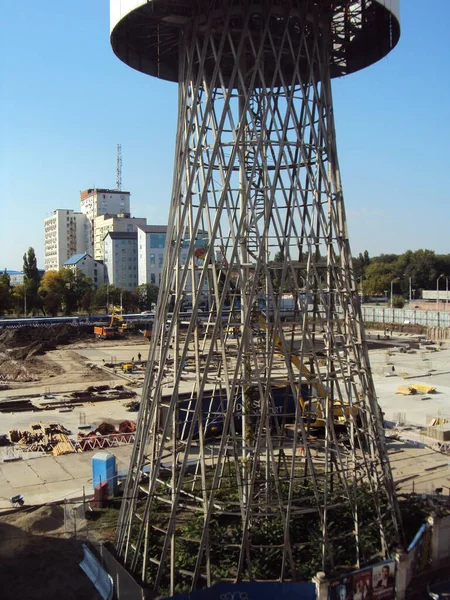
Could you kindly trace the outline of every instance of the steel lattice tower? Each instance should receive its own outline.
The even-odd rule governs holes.
[[[220,579],[297,579],[305,575],[305,561],[326,572],[341,564],[359,566],[377,553],[386,555],[390,546],[401,541],[400,517],[383,436],[381,413],[375,397],[348,240],[334,129],[331,79],[365,67],[386,55],[396,44],[400,35],[397,0],[111,0],[112,42],[115,53],[130,66],[154,76],[178,82],[179,103],[173,188],[162,278],[133,453],[118,524],[116,550],[129,569],[159,592],[208,586]]]

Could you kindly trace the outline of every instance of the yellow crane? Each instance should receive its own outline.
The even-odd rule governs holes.
[[[292,364],[301,374],[303,379],[314,389],[317,396],[310,401],[305,401],[300,393],[299,400],[303,414],[307,414],[315,418],[310,423],[310,427],[317,428],[325,428],[325,402],[329,402],[329,408],[332,409],[333,419],[335,423],[344,424],[350,415],[350,406],[331,401],[328,390],[324,387],[317,377],[313,376],[307,366],[301,362],[299,357],[292,352],[289,357]],[[274,338],[274,342],[277,349],[284,355],[282,342],[280,337],[277,333]],[[260,328],[267,333],[266,321],[263,315],[260,315],[258,320]],[[358,414],[358,407],[352,406],[352,413],[355,418]]]

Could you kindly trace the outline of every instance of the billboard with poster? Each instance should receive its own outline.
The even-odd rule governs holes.
[[[373,595],[372,580],[373,576],[372,572],[372,568],[368,568],[357,572],[353,574],[353,600],[373,600]]]
[[[395,600],[395,560],[389,560],[373,566],[372,571],[373,575],[372,578],[373,596],[374,600]]]
[[[328,594],[329,600],[395,600],[395,560],[389,560],[343,576],[330,581]]]
[[[349,574],[340,578],[330,581],[329,588],[329,600],[353,600],[353,574]]]

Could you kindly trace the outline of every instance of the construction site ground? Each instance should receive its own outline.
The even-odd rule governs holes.
[[[97,598],[95,590],[78,566],[82,556],[80,542],[65,534],[45,512],[57,509],[46,505],[36,510],[11,514],[11,497],[22,493],[26,506],[44,505],[59,501],[92,495],[92,451],[58,456],[50,456],[0,463],[0,540],[0,576],[7,586],[17,586],[17,593],[0,596],[7,598],[58,598]],[[395,434],[395,439],[387,439],[394,479],[400,492],[433,493],[438,488],[443,488],[443,496],[450,492],[450,457],[431,449],[422,428],[431,417],[450,418],[450,347],[422,343],[415,351],[405,352],[405,345],[418,339],[410,335],[401,335],[385,344],[384,331],[371,331],[371,339],[380,338],[378,347],[369,352],[378,399],[386,418],[392,425],[387,434]],[[26,356],[12,361],[25,362],[22,369],[10,362],[10,374],[15,370],[19,377],[5,380],[5,363],[0,370],[1,379],[9,386],[0,390],[0,403],[16,398],[37,395],[56,396],[100,384],[130,386],[139,395],[144,376],[144,365],[133,374],[123,374],[120,367],[113,368],[105,365],[136,360],[141,353],[141,363],[147,359],[148,342],[140,337],[135,336],[119,341],[102,341],[89,338],[77,339],[49,350],[45,354]],[[117,425],[120,421],[136,418],[136,413],[128,413],[124,401],[117,400],[95,403],[86,403],[70,412],[49,411],[0,414],[0,435],[12,428],[23,428],[36,421],[56,421],[75,432],[81,423],[96,426],[104,420]],[[436,394],[396,395],[397,388],[409,382],[429,384],[436,387]],[[109,449],[117,458],[119,472],[127,469],[132,448],[128,445]],[[41,572],[49,587],[44,592],[31,583],[25,594],[20,582],[24,572],[29,573],[30,582],[36,577],[42,582]],[[8,351],[0,337],[0,354],[8,355]],[[49,525],[44,533],[42,522]],[[61,591],[68,584],[70,591]],[[26,372],[34,378],[21,376]],[[4,457],[8,449],[1,448]]]
[[[450,418],[450,345],[423,344],[415,350],[404,352],[405,345],[418,339],[408,333],[389,340],[390,344],[370,351],[370,358],[378,399],[387,420],[393,427],[387,434],[395,433],[396,439],[390,442],[392,465],[396,479],[401,479],[400,487],[431,494],[437,486],[450,492],[450,476],[449,457],[429,449],[429,440],[425,439],[423,427],[433,418]],[[39,382],[11,382],[11,389],[0,390],[0,404],[5,400],[21,396],[44,394],[51,396],[61,393],[84,389],[91,384],[125,385],[136,391],[139,398],[144,375],[144,365],[134,373],[124,375],[119,368],[108,368],[107,364],[137,360],[139,353],[143,364],[147,358],[148,342],[140,337],[134,336],[126,340],[106,341],[89,339],[75,340],[73,344],[58,347],[39,358],[50,363],[56,363],[63,373],[59,374],[60,382],[51,376],[53,372],[41,373]],[[0,462],[0,478],[2,493],[0,500],[0,510],[10,507],[9,497],[25,491],[27,503],[36,504],[80,494],[83,486],[88,490],[90,474],[90,452],[65,456],[37,458],[15,462]],[[14,428],[21,429],[36,421],[51,422],[57,421],[73,432],[83,423],[96,427],[104,420],[116,425],[122,421],[135,418],[137,414],[128,412],[125,401],[116,400],[110,402],[86,403],[70,412],[49,411],[1,414],[0,434]],[[436,386],[436,393],[407,396],[396,394],[398,386],[415,382]],[[126,469],[130,447],[122,447],[113,449],[119,460],[119,468]],[[379,334],[383,341],[385,331],[370,331],[370,337],[375,340]],[[3,455],[8,452],[1,448]]]

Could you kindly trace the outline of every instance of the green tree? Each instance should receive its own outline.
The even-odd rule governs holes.
[[[353,258],[353,265],[355,280],[365,275],[366,268],[368,267],[371,261],[369,254],[367,250],[365,250],[364,253],[360,253],[357,258]]]
[[[57,316],[61,308],[61,300],[59,295],[51,291],[49,291],[43,298],[42,300],[46,313],[51,315],[52,317]]]
[[[121,295],[122,309],[124,313],[132,313],[138,310],[139,306],[139,299],[137,293],[126,290],[122,290]],[[120,300],[119,303],[120,306]]]
[[[43,303],[51,313],[62,309],[67,316],[81,307],[81,301],[85,294],[91,290],[92,286],[92,281],[79,271],[66,268],[64,268],[59,271],[49,271],[44,274],[39,290]]]
[[[23,284],[20,284],[13,287],[11,294],[12,306],[13,310],[18,316],[24,313],[24,304],[25,288]]]
[[[4,273],[0,277],[0,314],[3,314],[11,309],[13,305],[12,290],[10,282],[10,278],[5,267]]]
[[[383,295],[390,287],[391,281],[397,277],[395,263],[386,263],[375,260],[366,268],[365,275],[366,279],[364,283],[364,293],[371,296]]]
[[[86,312],[90,315],[94,299],[95,294],[94,290],[90,289],[91,290],[86,291],[81,298],[80,303],[82,310]]]
[[[394,308],[403,308],[405,304],[405,299],[404,297],[400,295],[397,295],[393,297],[393,301],[392,303]]]
[[[147,284],[142,284],[136,288],[136,290],[138,301],[138,306],[141,311],[152,310],[156,303],[158,298],[159,288],[154,284],[151,283]]]
[[[100,309],[105,310],[106,313],[110,312],[112,306],[119,306],[121,301],[121,295],[123,290],[112,285],[103,284],[96,290],[94,295],[93,302],[93,307],[98,310]]]
[[[24,289],[24,291],[26,298],[27,311],[33,312],[42,309],[42,305],[38,292],[41,279],[37,265],[37,261],[34,249],[30,246],[27,251],[23,256]]]

